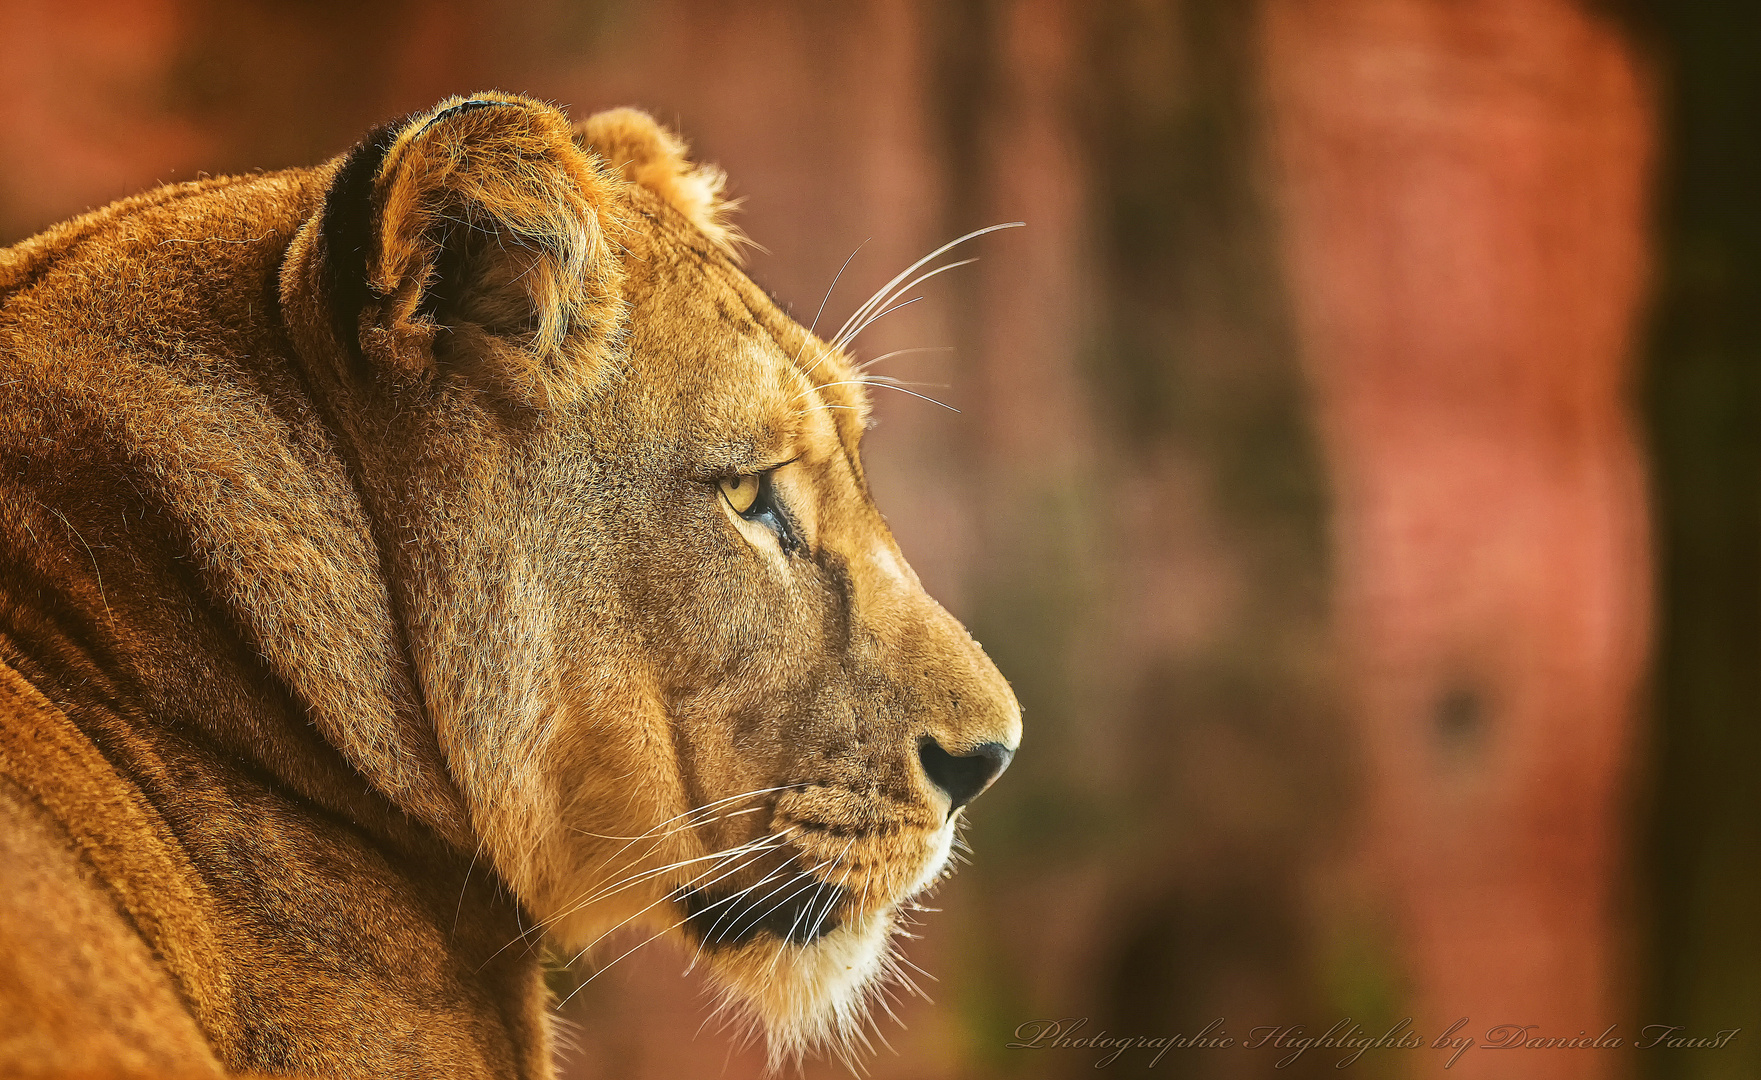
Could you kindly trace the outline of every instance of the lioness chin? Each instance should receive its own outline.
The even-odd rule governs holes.
[[[886,966],[895,913],[941,874],[962,808],[1004,769],[1020,739],[1019,709],[1006,683],[961,626],[924,593],[870,499],[857,447],[869,413],[860,368],[784,315],[737,267],[716,171],[688,163],[679,142],[639,112],[603,112],[576,126],[541,102],[485,93],[386,126],[326,166],[169,186],[88,214],[0,253],[0,920],[0,1070],[10,1075],[550,1076],[552,1063],[539,944],[574,954],[621,926],[675,939],[768,1030],[775,1061],[855,1032]]]

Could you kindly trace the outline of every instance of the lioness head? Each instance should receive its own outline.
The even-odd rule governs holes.
[[[639,112],[602,113],[574,129],[556,110],[521,98],[487,95],[456,100],[372,136],[337,165],[323,206],[303,228],[282,271],[282,308],[319,400],[358,468],[425,705],[479,849],[557,943],[579,950],[622,925],[674,937],[765,1024],[779,1053],[850,1032],[887,967],[895,914],[943,873],[962,808],[1004,770],[1020,739],[1019,709],[1007,684],[962,626],[924,592],[871,500],[858,450],[869,412],[861,369],[781,312],[739,269],[721,216],[720,174],[688,164],[677,141]]]

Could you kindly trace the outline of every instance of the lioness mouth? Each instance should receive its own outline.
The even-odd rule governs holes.
[[[805,945],[818,940],[841,925],[837,913],[848,893],[838,885],[803,874],[774,875],[747,889],[693,888],[684,890],[679,898],[688,916],[683,927],[705,947],[744,945],[765,932],[784,944]]]

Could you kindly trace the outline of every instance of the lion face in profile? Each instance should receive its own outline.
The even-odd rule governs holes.
[[[489,95],[450,103],[369,139],[342,163],[285,261],[280,287],[290,335],[361,481],[425,707],[479,849],[557,944],[573,953],[623,926],[677,941],[770,1031],[774,1056],[851,1034],[889,966],[889,940],[899,910],[943,874],[962,808],[1004,769],[1020,740],[1019,709],[1006,683],[963,627],[924,592],[871,500],[858,449],[869,416],[863,374],[849,357],[788,319],[739,269],[721,213],[719,174],[687,163],[678,142],[638,112],[602,113],[572,131],[558,112],[523,99]],[[354,755],[383,764],[396,739],[363,733]]]

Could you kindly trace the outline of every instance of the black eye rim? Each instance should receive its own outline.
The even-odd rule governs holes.
[[[797,524],[776,493],[773,479],[776,471],[791,462],[783,462],[753,474],[758,478],[758,490],[750,506],[744,511],[733,511],[745,520],[763,525],[776,535],[784,552],[790,555],[805,550]],[[717,481],[717,497],[726,502],[728,497],[718,486],[731,476]],[[730,501],[728,508],[733,509]]]

